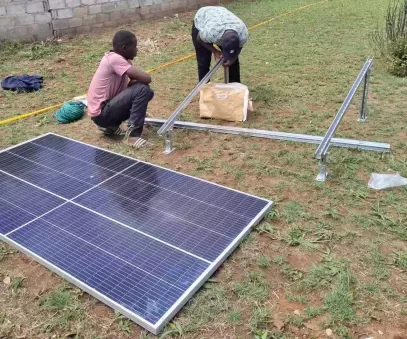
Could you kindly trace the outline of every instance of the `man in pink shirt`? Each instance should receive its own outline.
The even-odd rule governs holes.
[[[142,147],[147,145],[147,141],[141,137],[148,104],[152,100],[154,93],[149,86],[151,82],[151,76],[147,73],[133,66],[131,62],[137,55],[137,40],[134,34],[128,31],[118,31],[113,38],[113,51],[107,52],[102,59],[89,87],[87,98],[88,102],[88,114],[96,125],[107,135],[126,135],[128,142],[138,148]],[[127,131],[123,131],[120,127],[121,123],[128,120],[128,126]]]

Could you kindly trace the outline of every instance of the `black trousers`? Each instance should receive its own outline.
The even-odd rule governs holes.
[[[199,32],[193,23],[191,35],[193,43],[195,48],[198,67],[198,73],[199,81],[209,72],[210,68],[211,60],[212,56],[212,52],[199,43],[197,38]],[[240,83],[240,67],[239,58],[229,67],[229,82],[236,82]]]
[[[139,137],[142,133],[147,110],[148,103],[154,98],[154,91],[147,85],[141,83],[137,83],[123,91],[113,98],[104,102],[101,108],[101,114],[98,116],[91,119],[100,127],[109,128],[115,128],[128,119],[128,125],[134,128],[130,135],[132,137]]]

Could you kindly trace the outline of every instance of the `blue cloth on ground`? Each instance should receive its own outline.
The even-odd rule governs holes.
[[[20,76],[9,76],[2,80],[1,85],[4,90],[8,90],[22,92],[30,92],[37,91],[42,88],[43,77],[40,75],[24,75]]]

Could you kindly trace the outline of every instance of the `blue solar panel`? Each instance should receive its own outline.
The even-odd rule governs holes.
[[[53,134],[49,134],[1,152],[0,157],[0,238],[33,256],[45,265],[154,333],[159,332],[164,326],[226,258],[254,225],[259,221],[271,206],[270,201],[249,195],[159,167],[125,157]]]

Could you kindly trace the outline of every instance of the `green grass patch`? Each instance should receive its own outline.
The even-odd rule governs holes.
[[[269,293],[269,284],[261,271],[252,271],[248,273],[243,281],[235,282],[233,285],[233,290],[239,298],[251,300],[255,302],[263,302],[267,300]]]

